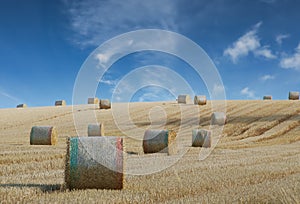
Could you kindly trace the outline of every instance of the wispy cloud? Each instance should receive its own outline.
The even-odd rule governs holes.
[[[289,56],[283,57],[280,62],[280,65],[282,68],[291,69],[299,70],[300,72],[300,42],[295,50],[295,53],[293,55]]]
[[[246,96],[247,98],[251,99],[255,99],[256,98],[255,93],[254,91],[249,89],[249,87],[246,87],[240,91],[241,94]]]
[[[13,101],[17,103],[18,102],[21,100],[19,99],[16,97],[15,97],[8,93],[4,91],[0,90],[0,95],[4,96],[4,97],[8,98]]]
[[[280,45],[281,45],[283,40],[288,38],[291,36],[288,34],[279,34],[281,35],[277,35],[276,38],[276,42]]]
[[[241,57],[246,56],[250,53],[252,52],[255,56],[260,56],[264,57],[268,59],[275,59],[276,57],[269,48],[268,46],[262,46],[260,42],[260,40],[257,34],[259,28],[262,24],[262,22],[259,22],[248,32],[242,36],[235,42],[234,42],[232,46],[228,47],[224,52],[224,56],[229,56],[231,59],[233,63],[237,63],[238,59]]]
[[[84,1],[76,0],[65,0],[65,2],[71,23],[71,28],[76,32],[75,43],[76,43],[82,46],[97,46],[105,40],[122,33],[143,28],[159,28],[172,30],[176,30],[176,22],[175,18],[176,14],[176,2],[171,0],[166,0],[162,3],[160,0],[144,1],[129,0],[124,3],[123,1],[115,0],[97,1],[99,0],[88,0]]]
[[[261,77],[260,78],[261,81],[265,81],[275,79],[275,76],[267,74],[268,75],[265,75]]]

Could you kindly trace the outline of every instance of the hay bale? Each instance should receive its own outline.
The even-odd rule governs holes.
[[[226,114],[223,112],[214,112],[211,117],[211,124],[214,125],[224,125],[226,122]]]
[[[194,99],[194,104],[197,105],[206,105],[207,101],[206,96],[204,95],[198,95],[200,96],[195,96]]]
[[[55,106],[66,106],[66,101],[64,100],[59,100],[55,102]]]
[[[176,134],[176,132],[171,130],[146,130],[144,135],[143,142],[143,150],[145,154],[150,153],[159,153],[157,152],[164,153],[168,153],[168,155],[172,155],[177,153]]]
[[[95,98],[88,98],[88,104],[99,104],[99,100],[96,96]]]
[[[263,97],[263,100],[272,100],[272,96],[271,95],[267,95]]]
[[[207,147],[205,148],[211,147],[211,131],[206,130],[202,129],[194,129],[192,132],[192,146],[195,147]]]
[[[89,124],[88,127],[88,136],[104,136],[104,124],[102,123],[98,124]]]
[[[299,92],[297,92],[291,91],[293,92],[289,92],[289,100],[299,100]]]
[[[33,145],[55,145],[57,142],[57,133],[55,127],[49,126],[34,126],[31,128],[30,139],[30,144]]]
[[[190,103],[190,96],[188,95],[179,95],[177,101],[179,103],[187,104]]]
[[[65,176],[65,183],[67,188],[72,189],[122,189],[124,180],[123,173],[123,139],[119,137],[72,137],[68,138],[66,159]]]
[[[16,108],[26,108],[27,106],[27,104],[20,104],[16,106],[18,107]]]
[[[101,99],[99,105],[100,109],[110,109],[111,107],[111,103],[109,99]]]

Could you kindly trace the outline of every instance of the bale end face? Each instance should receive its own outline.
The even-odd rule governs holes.
[[[207,148],[211,147],[211,132],[206,130],[201,129],[197,129],[192,131],[192,146],[195,147],[203,147]]]
[[[226,119],[226,114],[223,112],[214,112],[211,117],[211,124],[214,125],[225,125],[227,118]]]
[[[206,105],[207,101],[206,96],[202,95],[203,96],[195,96],[194,99],[194,104],[197,105]]]
[[[102,109],[110,109],[111,108],[111,104],[110,100],[106,99],[101,99],[99,103],[99,108]]]
[[[297,92],[291,91],[293,92],[289,92],[289,100],[299,100],[299,92]]]
[[[68,138],[67,143],[67,148],[65,172],[65,184],[67,188],[72,189],[122,189],[124,181],[123,172],[123,139],[118,137],[74,137],[72,138]]]
[[[47,126],[33,126],[30,133],[30,145],[56,145],[57,143],[57,133],[55,127]]]
[[[98,124],[89,124],[88,127],[88,136],[104,136],[104,124],[102,123]]]

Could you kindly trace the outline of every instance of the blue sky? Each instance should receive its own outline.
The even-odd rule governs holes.
[[[33,0],[24,1],[18,0],[2,0],[0,6],[0,108],[14,107],[20,103],[26,103],[30,106],[46,106],[53,105],[56,99],[64,99],[71,105],[74,84],[78,73],[82,65],[91,52],[105,41],[123,33],[139,29],[162,29],[177,32],[189,38],[202,47],[214,62],[222,78],[226,93],[227,99],[261,99],[263,95],[272,95],[274,99],[287,99],[289,90],[300,91],[300,16],[300,2],[296,0],[258,0],[254,1],[220,0],[203,1],[193,0],[160,0],[146,1],[128,0],[124,1],[114,0],[88,0],[84,1],[64,0],[43,1]],[[208,94],[204,83],[185,62],[173,56],[163,53],[150,51],[148,52],[134,53],[121,59],[113,65],[100,81],[97,93],[98,98],[111,98],[115,86],[124,76],[136,68],[154,64],[170,68],[176,72],[188,82],[196,94]],[[141,89],[133,95],[132,101],[170,100],[174,97],[169,91],[161,87],[149,86]],[[159,74],[152,73],[151,77],[159,77]]]

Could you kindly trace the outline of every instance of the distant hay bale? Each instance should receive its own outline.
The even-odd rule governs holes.
[[[64,100],[59,100],[55,102],[55,106],[66,106],[66,101]]]
[[[101,109],[110,109],[111,107],[111,103],[109,99],[101,99],[99,103],[100,110]]]
[[[143,150],[145,154],[150,153],[159,153],[157,152],[164,153],[168,153],[168,155],[172,155],[177,153],[176,134],[176,132],[171,130],[146,130],[144,135],[143,144]]]
[[[214,125],[224,125],[226,122],[226,114],[223,112],[214,112],[211,117],[211,124]]]
[[[104,124],[102,123],[98,124],[89,124],[88,127],[88,136],[104,136]]]
[[[291,91],[293,92],[289,92],[289,100],[299,100],[299,92],[297,92]]]
[[[57,133],[55,127],[49,126],[34,126],[31,128],[30,139],[30,144],[33,145],[55,145],[57,142]]]
[[[194,99],[194,104],[197,105],[206,105],[207,101],[206,96],[204,95],[198,95],[200,96],[195,96]]]
[[[27,106],[27,104],[20,104],[16,106],[18,107],[16,108],[26,108]]]
[[[190,103],[190,96],[188,95],[179,95],[177,101],[179,103],[187,104]]]
[[[267,95],[263,97],[263,100],[272,100],[272,96],[271,95]]]
[[[88,104],[99,104],[99,100],[96,96],[95,98],[88,98]]]
[[[65,183],[67,188],[72,189],[122,189],[124,180],[123,173],[123,139],[119,137],[114,137],[74,137],[68,138],[67,144],[67,148],[65,172]]]
[[[211,147],[211,132],[207,130],[201,129],[194,129],[192,132],[192,146],[195,147],[207,147],[205,148]]]

